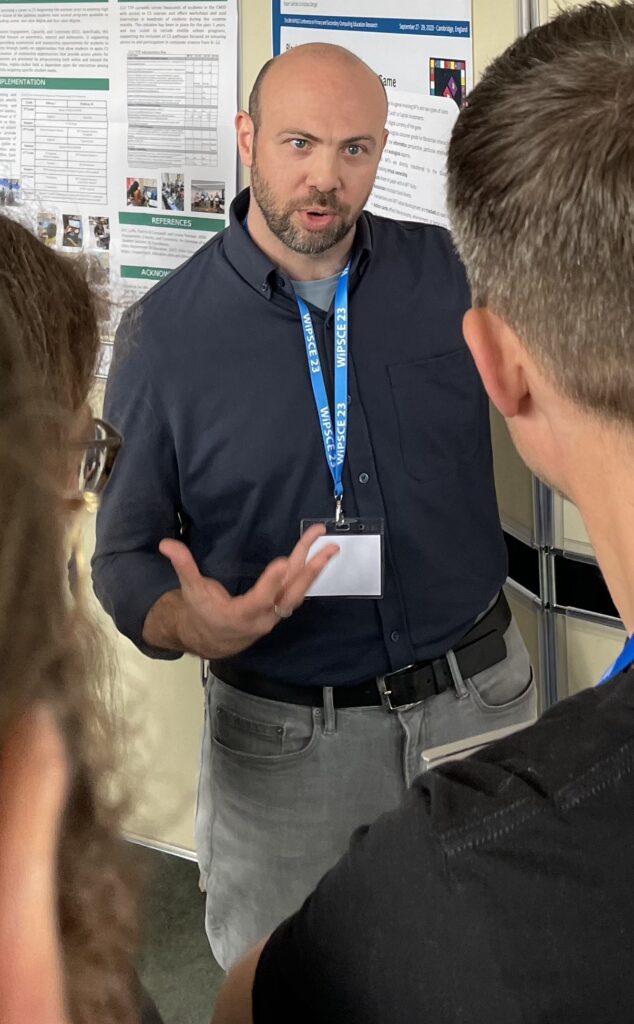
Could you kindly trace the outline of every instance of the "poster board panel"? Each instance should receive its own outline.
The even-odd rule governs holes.
[[[131,809],[124,826],[126,832],[144,842],[167,846],[191,857],[194,851],[194,825],[199,757],[204,708],[198,660],[187,655],[178,661],[156,661],[143,656],[128,639],[118,634],[112,622],[102,609],[90,591],[89,614],[97,620],[115,661],[113,704],[123,733],[121,773],[125,792],[129,796]],[[87,565],[94,549],[94,516],[86,521],[83,537],[83,552]]]
[[[533,476],[519,456],[510,437],[507,426],[498,411],[491,406],[491,435],[494,459],[494,470],[496,490],[501,519],[504,529],[527,543],[535,543],[536,539],[534,492],[533,487]]]
[[[557,550],[580,555],[585,558],[594,558],[594,551],[579,510],[573,503],[554,493],[553,498],[553,546]]]
[[[557,673],[557,687],[559,698],[568,696],[595,685],[622,650],[626,637],[625,630],[618,625],[602,624],[582,618],[563,615],[557,615],[556,625],[558,658]]]
[[[94,596],[89,579],[85,581],[85,594],[89,612],[102,630],[115,662],[114,691],[113,695],[115,710],[125,735],[121,773],[125,790],[130,794],[131,811],[123,826],[131,836],[151,845],[163,845],[187,856],[194,856],[194,823],[201,738],[204,716],[204,704],[198,658],[186,656],[174,662],[151,659],[140,653],[129,640],[119,633]],[[88,572],[95,542],[95,515],[85,518],[82,541],[83,558]],[[100,415],[103,402],[104,382],[98,381],[92,395],[91,406],[95,415]]]

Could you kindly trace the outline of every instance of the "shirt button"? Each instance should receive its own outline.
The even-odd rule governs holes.
[[[390,637],[391,641],[395,643],[399,641],[400,637],[400,633],[396,630],[395,630],[391,632]]]
[[[260,286],[260,290],[263,292],[265,292],[268,290],[268,286],[266,282],[263,282]]]
[[[359,482],[362,484],[366,484],[369,480],[369,476],[366,472],[362,472],[359,476]]]

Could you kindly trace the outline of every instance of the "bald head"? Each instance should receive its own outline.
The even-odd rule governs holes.
[[[323,43],[308,43],[293,48],[265,63],[258,74],[249,98],[248,111],[257,132],[261,125],[267,98],[282,90],[296,88],[299,82],[318,89],[325,77],[335,75],[347,89],[356,89],[370,101],[374,100],[384,110],[384,123],[387,118],[388,101],[384,85],[378,75],[362,60],[344,47]]]
[[[241,160],[250,171],[249,229],[254,240],[279,264],[303,273],[314,274],[316,270],[301,261],[305,258],[331,259],[336,271],[340,270],[338,252],[346,254],[351,243],[357,221],[371,193],[386,139],[387,99],[381,80],[361,59],[342,47],[319,43],[299,46],[268,62],[261,70],[250,97],[249,112],[240,111],[236,118],[237,139]]]

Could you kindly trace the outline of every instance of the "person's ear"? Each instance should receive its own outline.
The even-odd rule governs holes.
[[[238,148],[241,161],[245,167],[251,167],[253,163],[253,157],[255,134],[255,127],[252,119],[246,111],[243,110],[238,112],[235,118],[235,124]]]
[[[522,348],[516,335],[506,322],[488,308],[471,308],[465,315],[463,322],[463,333],[488,396],[501,414],[507,419],[518,415],[528,394],[528,387],[521,359]]]

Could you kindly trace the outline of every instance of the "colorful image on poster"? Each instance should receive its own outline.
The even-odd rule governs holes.
[[[47,246],[55,248],[57,236],[57,219],[54,214],[42,213],[37,217],[37,235]]]
[[[0,180],[0,207],[11,206],[15,205],[20,201],[21,187],[21,182],[15,178],[2,177]]]
[[[89,226],[92,239],[96,247],[103,250],[108,250],[110,243],[110,228],[109,217],[95,216],[89,216]]]
[[[182,173],[162,173],[162,199],[163,209],[181,213],[184,209],[184,194],[185,190],[184,177]]]
[[[440,96],[454,100],[460,110],[463,105],[466,95],[466,62],[461,60],[430,58],[430,94],[434,96]]]
[[[191,184],[191,212],[212,212],[223,215],[225,214],[225,186],[224,182],[193,180]]]
[[[78,249],[83,247],[83,227],[81,215],[77,214],[63,214],[63,230],[62,243],[63,247]]]
[[[157,197],[157,180],[152,178],[136,178],[126,177],[126,206],[157,208],[158,204]]]

